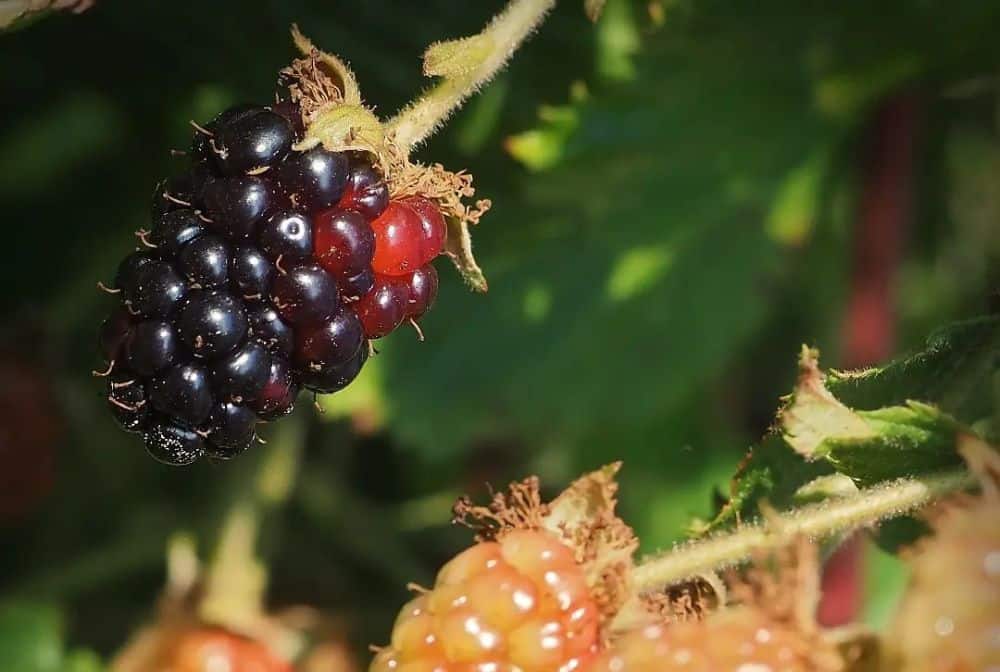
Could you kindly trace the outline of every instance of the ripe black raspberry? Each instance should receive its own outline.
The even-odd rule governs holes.
[[[204,455],[227,460],[245,451],[256,439],[258,422],[275,421],[291,412],[301,388],[325,394],[343,389],[360,373],[371,351],[367,339],[385,336],[406,319],[417,320],[432,304],[437,291],[437,276],[429,261],[440,252],[444,234],[443,220],[432,202],[415,197],[390,204],[389,187],[367,154],[329,151],[320,145],[303,152],[294,149],[305,129],[297,105],[285,100],[272,107],[237,105],[196,128],[186,169],[160,183],[154,190],[151,227],[137,234],[142,248],[121,261],[110,289],[121,302],[101,327],[99,344],[109,372],[106,395],[112,415],[125,430],[141,434],[152,457],[171,465],[189,464]]]

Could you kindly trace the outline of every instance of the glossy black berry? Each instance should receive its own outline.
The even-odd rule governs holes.
[[[150,252],[142,252],[134,252],[125,257],[119,265],[114,279],[112,284],[114,288],[122,290],[126,288],[134,288],[140,269],[146,265],[157,260]]]
[[[389,187],[379,174],[369,162],[359,157],[355,157],[351,162],[350,171],[343,197],[340,203],[342,207],[357,210],[370,221],[379,217],[389,204]]]
[[[191,148],[192,156],[195,162],[200,162],[213,165],[217,155],[216,149],[219,143],[217,136],[221,129],[226,125],[243,117],[256,113],[265,109],[261,106],[245,103],[240,103],[224,110],[195,132]]]
[[[224,238],[216,235],[205,235],[193,240],[184,247],[178,256],[177,268],[186,278],[192,287],[207,288],[221,287],[228,282],[230,262],[230,247]]]
[[[207,420],[213,405],[213,398],[208,370],[202,366],[192,363],[176,365],[151,381],[148,391],[151,405],[154,409],[190,427],[197,427]]]
[[[188,175],[188,179],[191,184],[192,207],[200,211],[205,211],[205,194],[209,185],[221,178],[216,173],[208,162],[200,162],[193,165]]]
[[[141,376],[150,376],[173,364],[178,357],[179,341],[175,331],[170,323],[160,320],[148,320],[137,324],[126,342],[126,360],[129,368]]]
[[[314,250],[317,260],[324,268],[338,277],[352,277],[370,268],[375,250],[375,235],[369,222],[358,211],[335,209],[320,213],[315,219],[314,234]]]
[[[153,222],[157,221],[165,213],[182,208],[190,207],[194,199],[194,184],[189,173],[184,175],[176,176],[161,181],[157,186],[152,197],[151,211]]]
[[[282,263],[291,262],[308,257],[313,253],[313,225],[311,219],[306,215],[300,212],[286,210],[274,213],[262,223],[258,235],[258,245],[262,252],[272,260],[281,259]]]
[[[285,118],[292,126],[296,139],[300,139],[304,133],[304,126],[300,106],[288,100],[282,100],[271,106],[271,110],[275,113]]]
[[[258,224],[274,200],[268,183],[259,177],[249,176],[241,176],[214,180],[206,185],[203,196],[206,210],[211,223],[208,227],[219,234],[237,240],[250,239],[255,235]]]
[[[238,246],[233,252],[230,262],[230,284],[234,293],[248,301],[261,301],[266,299],[269,294],[273,277],[275,273],[274,265],[263,254],[258,248],[249,246]]]
[[[243,302],[227,292],[219,290],[193,290],[180,308],[176,319],[175,326],[182,341],[197,357],[212,358],[222,356],[235,349],[247,332],[248,324]]]
[[[291,327],[281,319],[276,310],[270,304],[259,304],[248,309],[249,338],[263,345],[271,353],[286,359],[291,356],[294,346],[294,337]]]
[[[320,145],[305,152],[294,154],[277,168],[277,181],[284,196],[297,207],[310,212],[314,212],[335,206],[341,200],[348,178],[349,162],[343,153],[329,151]]]
[[[331,393],[339,391],[345,388],[358,376],[369,356],[369,351],[368,347],[361,347],[350,360],[338,366],[326,368],[319,371],[305,371],[302,376],[303,383],[308,389],[320,393]]]
[[[146,317],[167,316],[187,293],[188,288],[184,280],[170,264],[164,261],[153,261],[144,264],[137,270],[131,284],[125,284],[122,288],[125,304],[131,314]]]
[[[252,400],[260,391],[266,383],[269,375],[271,360],[271,356],[266,348],[255,341],[250,341],[218,361],[213,368],[212,380],[214,393],[221,399],[230,400]]]
[[[204,232],[206,224],[192,208],[183,208],[166,212],[157,219],[148,238],[149,242],[156,245],[158,253],[171,256],[176,254],[188,243],[198,237]]]
[[[269,167],[284,158],[288,153],[294,140],[294,133],[291,123],[285,118],[267,109],[261,109],[222,124],[214,137],[215,162],[224,174],[234,175]]]
[[[362,326],[354,311],[341,307],[333,317],[318,326],[301,328],[297,332],[296,347],[293,362],[296,368],[306,374],[322,372],[341,365],[351,359],[364,344],[364,335]]]
[[[342,299],[352,302],[356,302],[363,296],[370,292],[374,285],[375,279],[374,273],[370,269],[366,269],[356,275],[339,280]]]
[[[287,415],[291,413],[300,390],[300,386],[287,361],[273,356],[267,382],[258,395],[251,403],[259,418],[270,421]]]
[[[271,300],[283,320],[295,326],[321,323],[333,315],[339,304],[337,285],[332,276],[314,262],[304,262],[295,265],[276,275],[271,289]]]
[[[99,336],[99,346],[101,354],[105,361],[109,362],[117,360],[126,341],[133,328],[132,320],[127,310],[123,307],[117,307],[102,324]]]
[[[144,428],[149,412],[149,406],[146,392],[141,381],[134,373],[123,370],[115,372],[108,380],[107,389],[108,405],[113,417],[122,428],[129,432],[140,432]]]
[[[249,448],[253,443],[256,437],[255,427],[259,419],[253,410],[244,404],[226,402],[217,404],[211,415],[208,425],[208,443],[207,452],[208,456],[217,459],[232,459]]]
[[[147,451],[153,458],[165,464],[173,466],[181,466],[188,465],[198,460],[205,452],[205,440],[197,433],[187,428],[172,424],[154,424],[144,434],[144,444]]]

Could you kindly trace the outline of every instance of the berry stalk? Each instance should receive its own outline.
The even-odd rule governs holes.
[[[926,477],[902,479],[878,485],[838,499],[766,516],[765,520],[743,526],[732,533],[689,543],[645,562],[635,568],[634,579],[638,591],[651,591],[700,574],[738,564],[750,558],[753,552],[777,549],[787,544],[789,539],[799,535],[815,540],[905,514],[945,495],[963,490],[975,484],[975,479],[966,471],[951,471]]]
[[[434,44],[426,52],[424,58],[424,74],[428,76],[440,76],[444,79],[402,110],[385,124],[398,147],[406,154],[434,133],[462,104],[500,71],[523,42],[538,26],[555,4],[555,0],[512,0],[504,11],[497,15],[482,32],[474,36]]]

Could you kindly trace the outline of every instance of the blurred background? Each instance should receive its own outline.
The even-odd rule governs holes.
[[[451,502],[463,492],[485,500],[487,487],[537,473],[554,492],[584,471],[622,458],[622,509],[650,552],[683,537],[692,518],[709,516],[745,451],[769,426],[780,396],[791,389],[800,344],[819,346],[824,366],[866,366],[917,346],[937,325],[997,309],[1000,256],[1000,5],[979,0],[898,0],[833,3],[609,0],[602,22],[592,27],[576,2],[564,2],[508,69],[418,155],[469,172],[494,207],[475,232],[476,254],[491,283],[488,295],[472,295],[442,260],[439,304],[422,322],[426,343],[400,329],[347,392],[321,399],[322,415],[303,397],[294,418],[261,432],[270,443],[232,463],[173,469],[158,464],[112,422],[97,380],[96,329],[113,302],[95,288],[134,245],[133,230],[147,225],[152,187],[179,166],[168,152],[190,142],[189,119],[205,120],[235,101],[271,101],[276,72],[294,57],[286,28],[294,21],[321,46],[350,60],[368,103],[388,116],[422,89],[418,58],[430,41],[474,33],[503,5],[499,0],[279,0],[101,0],[84,15],[54,14],[0,35],[0,203],[6,244],[0,279],[0,596],[43,606],[71,645],[111,655],[154,610],[169,536],[185,530],[209,553],[230,503],[269,478],[294,481],[268,510],[260,551],[270,568],[269,604],[311,604],[336,618],[357,650],[385,638],[410,581],[431,584],[436,567],[469,541],[469,532],[449,526]],[[847,562],[845,595],[867,581],[861,616],[878,624],[902,579],[895,561],[870,548],[861,566]]]

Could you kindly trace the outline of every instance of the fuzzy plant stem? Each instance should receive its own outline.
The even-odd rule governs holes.
[[[555,6],[556,0],[512,0],[502,13],[496,16],[482,32],[474,36],[435,44],[429,48],[424,57],[424,73],[429,76],[441,76],[442,80],[390,119],[387,125],[398,147],[407,153],[435,132],[462,104],[500,71],[523,42],[538,26],[550,10]]]
[[[779,548],[797,535],[815,539],[823,539],[844,531],[854,529],[908,513],[944,495],[965,489],[975,484],[975,478],[966,471],[953,471],[925,477],[902,479],[881,484],[838,499],[766,516],[764,521],[744,525],[731,533],[679,545],[671,551],[646,561],[636,568],[634,577],[637,589],[644,592],[656,590],[698,575],[732,566],[749,559],[752,553]]]
[[[200,615],[208,621],[223,624],[237,630],[261,614],[267,582],[267,567],[260,557],[260,537],[274,521],[275,515],[289,499],[299,470],[306,431],[305,414],[300,413],[287,419],[276,427],[268,443],[259,450],[255,462],[247,461],[246,470],[237,475],[230,501],[217,538],[212,559],[205,573],[205,591],[200,604]]]

